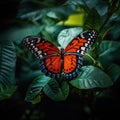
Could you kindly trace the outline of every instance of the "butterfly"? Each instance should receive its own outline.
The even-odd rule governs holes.
[[[65,49],[58,49],[58,47],[57,47],[49,41],[42,38],[41,38],[34,36],[28,36],[23,39],[23,42],[28,49],[38,58],[39,58],[40,62],[40,70],[46,75],[52,78],[59,79],[63,76],[66,79],[70,80],[76,77],[79,73],[81,69],[82,65],[82,60],[83,56],[88,50],[93,43],[96,37],[97,37],[97,33],[95,29],[94,31],[93,29],[91,30],[87,30],[83,32],[82,32],[77,36],[73,39],[71,41],[66,47]]]

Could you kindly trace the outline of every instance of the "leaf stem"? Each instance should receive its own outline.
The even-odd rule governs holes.
[[[93,62],[94,65],[96,62],[96,61],[90,54],[86,53],[86,54]]]

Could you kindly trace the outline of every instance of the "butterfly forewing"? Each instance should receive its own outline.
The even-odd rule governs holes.
[[[50,42],[44,39],[42,39],[37,37],[31,36],[29,36],[25,38],[24,39],[23,41],[24,43],[36,57],[40,59],[40,67],[41,71],[45,73],[48,76],[55,78],[59,78],[62,70],[61,69],[61,58],[59,54],[60,54],[60,50],[54,45]]]
[[[68,52],[73,53],[77,53],[81,55],[81,56],[84,55],[93,43],[97,35],[97,32],[94,30],[87,30],[81,33],[69,43],[65,49],[66,54],[67,52],[70,53]]]
[[[33,36],[29,36],[25,38],[24,38],[23,42],[35,56],[41,59],[44,59],[45,57],[50,55],[51,57],[52,53],[54,56],[54,54],[58,54],[60,51],[57,47],[50,42],[44,39],[37,37]]]

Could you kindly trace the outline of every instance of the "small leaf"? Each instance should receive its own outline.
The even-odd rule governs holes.
[[[66,99],[69,93],[69,86],[66,81],[63,81],[61,85],[61,86],[58,84],[56,80],[52,79],[51,79],[47,85],[46,83],[46,85],[43,90],[44,90],[44,93],[50,98],[55,101],[62,101]]]
[[[16,86],[12,85],[4,85],[0,84],[0,101],[3,100],[11,98],[11,96],[15,93],[16,89]]]
[[[120,59],[120,42],[114,41],[102,41],[102,43],[100,45],[99,50],[100,54],[99,55],[99,60],[103,63],[101,64],[106,65],[113,61],[113,60]]]
[[[81,72],[77,78],[69,82],[72,84],[72,85],[80,89],[84,89],[99,88],[103,88],[111,86],[113,84],[109,76],[104,72],[98,68],[93,66],[84,66],[83,68],[82,66]]]
[[[27,91],[26,95],[25,100],[29,102],[32,102],[36,100],[36,95],[38,99],[38,94],[40,97],[40,93],[43,88],[48,82],[50,79],[50,78],[44,75],[42,75],[40,76],[33,81],[30,85]]]
[[[120,79],[120,66],[116,64],[110,64],[107,68],[106,73],[107,71],[107,73],[111,78],[113,82],[116,82],[116,79],[117,81],[119,77]]]
[[[82,32],[82,28],[78,27],[75,28],[65,29],[60,32],[58,36],[58,41],[60,45],[61,45],[64,49],[70,41],[75,37]]]

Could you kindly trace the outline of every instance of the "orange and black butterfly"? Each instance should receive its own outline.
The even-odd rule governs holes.
[[[94,41],[97,35],[97,32],[94,30],[87,30],[81,33],[76,37],[67,45],[65,49],[58,49],[55,45],[48,41],[44,39],[38,37],[32,36],[25,37],[23,41],[24,43],[36,57],[40,59],[40,68],[43,73],[48,76],[56,79],[60,79],[62,75],[67,79],[70,80],[76,77],[80,71],[82,64],[82,59],[83,55],[87,52],[88,48],[90,48],[90,47]]]

